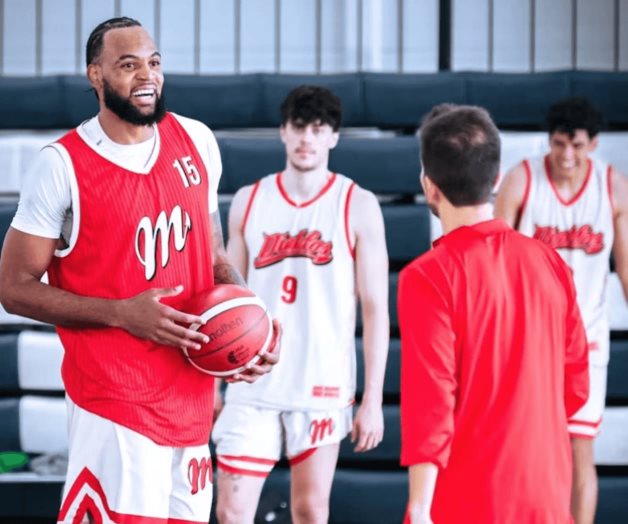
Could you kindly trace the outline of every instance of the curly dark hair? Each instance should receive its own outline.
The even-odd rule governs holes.
[[[585,130],[591,139],[595,137],[600,131],[602,127],[602,115],[592,103],[587,98],[581,97],[570,97],[558,101],[551,106],[547,114],[546,121],[547,127],[550,135],[556,132],[566,133],[571,138],[573,138],[577,130]]]
[[[127,17],[116,17],[105,21],[98,25],[91,33],[86,44],[86,65],[88,66],[96,61],[100,55],[102,51],[104,35],[111,29],[123,28],[141,26],[140,22],[134,19]]]
[[[289,121],[301,125],[305,125],[317,122],[330,125],[334,131],[338,131],[341,124],[342,116],[341,101],[335,94],[325,87],[310,85],[302,85],[290,91],[280,108],[282,125],[286,125]]]

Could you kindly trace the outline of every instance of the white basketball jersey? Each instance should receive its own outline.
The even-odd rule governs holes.
[[[311,200],[298,205],[292,201],[283,188],[280,173],[264,177],[254,186],[244,220],[244,236],[249,256],[247,278],[248,285],[266,304],[272,316],[280,320],[283,327],[280,361],[270,373],[261,377],[253,384],[232,384],[227,388],[227,401],[294,410],[318,410],[344,407],[353,401],[355,390],[355,346],[356,296],[354,255],[348,221],[351,195],[356,183],[341,175],[333,174],[321,192]]]
[[[582,189],[569,201],[565,201],[559,194],[550,177],[550,168],[548,156],[524,161],[528,180],[519,226],[520,232],[538,239],[557,250],[563,259],[572,268],[578,302],[590,345],[590,362],[596,364],[607,364],[609,356],[609,328],[606,304],[606,289],[609,270],[609,259],[614,237],[613,216],[610,181],[610,165],[590,158],[588,170]]]

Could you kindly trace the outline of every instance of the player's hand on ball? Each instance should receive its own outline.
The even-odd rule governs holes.
[[[351,442],[356,444],[353,451],[360,452],[364,452],[373,449],[379,445],[383,438],[384,427],[383,420],[383,415],[381,403],[365,401],[363,400],[355,416],[351,433]]]
[[[273,366],[279,361],[281,338],[283,330],[281,324],[277,319],[273,319],[272,323],[273,329],[273,337],[267,350],[259,361],[251,366],[244,372],[232,376],[225,379],[227,383],[242,382],[253,383],[261,376],[271,371]]]
[[[201,344],[206,343],[208,339],[203,333],[184,327],[196,323],[204,323],[199,316],[181,312],[160,302],[161,298],[175,296],[182,292],[184,286],[177,286],[173,288],[157,288],[148,290],[128,299],[120,300],[117,305],[116,325],[139,338],[150,340],[158,344],[182,348],[199,349]]]

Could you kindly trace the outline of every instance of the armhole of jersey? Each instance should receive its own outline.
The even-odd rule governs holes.
[[[348,187],[345,203],[344,215],[345,229],[345,234],[348,248],[352,258],[355,259],[356,255],[355,250],[355,245],[352,245],[351,239],[350,228],[350,204],[352,193],[356,186],[356,182],[352,182],[349,188]]]
[[[520,207],[520,211],[518,221],[520,221],[524,213],[527,206],[530,190],[531,189],[532,175],[530,165],[528,160],[523,160],[523,166],[525,171],[526,179],[526,183],[523,197],[522,202]]]
[[[250,213],[255,196],[261,182],[261,180],[258,180],[253,187],[251,194],[248,201],[243,220],[242,225],[242,234],[244,234],[249,215]]]
[[[613,170],[612,165],[609,164],[607,170],[607,188],[611,211],[614,215],[615,209],[612,187],[612,172]]]
[[[68,247],[55,250],[55,256],[62,258],[68,256],[72,251],[77,242],[80,225],[80,202],[78,185],[75,172],[73,167],[73,163],[65,147],[59,143],[55,143],[50,145],[61,157],[67,169],[71,193],[72,219],[72,227]]]

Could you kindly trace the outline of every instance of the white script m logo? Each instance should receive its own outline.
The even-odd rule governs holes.
[[[141,219],[136,232],[135,243],[136,255],[145,269],[145,279],[150,280],[156,275],[157,257],[157,239],[160,243],[160,264],[162,268],[166,267],[170,257],[170,237],[173,236],[176,251],[182,251],[185,245],[188,233],[191,228],[191,219],[187,212],[182,212],[181,206],[176,205],[168,218],[165,211],[161,211],[158,216],[154,228],[150,218],[146,216]]]

